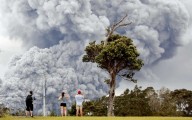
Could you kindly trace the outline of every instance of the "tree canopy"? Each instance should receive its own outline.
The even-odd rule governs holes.
[[[125,36],[121,36],[117,34],[115,35],[110,36],[108,39],[106,46],[102,40],[100,44],[96,44],[95,41],[90,43],[89,44],[85,49],[86,53],[83,58],[83,62],[94,62],[98,64],[98,68],[99,67],[109,72],[109,74],[112,70],[114,71],[112,72],[119,73],[119,75],[129,78],[132,78],[133,76],[133,71],[138,70],[140,70],[143,65],[143,61],[137,57],[139,57],[139,54],[136,48],[137,47],[133,45],[133,41],[129,38]],[[128,72],[126,75],[125,71]]]

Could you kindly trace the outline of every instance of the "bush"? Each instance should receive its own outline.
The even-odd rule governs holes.
[[[12,113],[12,116],[25,116],[25,110],[21,109],[16,109],[18,110],[14,110],[16,111]]]
[[[57,116],[57,114],[53,111],[51,111],[49,115],[50,116]]]
[[[3,117],[9,113],[9,109],[7,108],[2,104],[0,104],[0,117]]]

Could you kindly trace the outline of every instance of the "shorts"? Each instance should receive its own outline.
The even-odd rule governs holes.
[[[66,103],[61,103],[60,106],[66,107]]]
[[[76,105],[76,109],[82,109],[84,107],[81,105]]]
[[[33,104],[26,104],[26,110],[29,111],[33,111]]]

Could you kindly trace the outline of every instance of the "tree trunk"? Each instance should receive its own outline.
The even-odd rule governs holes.
[[[116,74],[113,72],[110,73],[111,78],[110,85],[109,96],[108,105],[108,109],[107,116],[114,116],[114,106],[115,92],[115,88],[116,82],[115,77],[116,79]]]

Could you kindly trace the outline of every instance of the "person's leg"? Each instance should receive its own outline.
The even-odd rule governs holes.
[[[80,106],[80,115],[83,116],[82,106]]]
[[[62,117],[63,115],[64,112],[63,111],[63,106],[60,106],[61,114]]]
[[[33,104],[31,104],[30,107],[30,116],[33,117]]]
[[[64,116],[67,116],[67,112],[66,103],[63,103],[63,108]]]
[[[27,117],[28,115],[28,105],[26,101],[26,106],[25,113]]]
[[[27,117],[29,112],[30,111],[29,106],[30,105],[26,104],[26,111],[25,112]]]
[[[67,112],[66,107],[63,108],[64,116],[67,116]]]
[[[80,115],[79,114],[79,106],[76,106],[76,116]]]
[[[30,114],[32,118],[33,116],[33,111],[30,111]]]
[[[26,112],[26,116],[28,116],[28,111],[26,109],[25,114]]]

